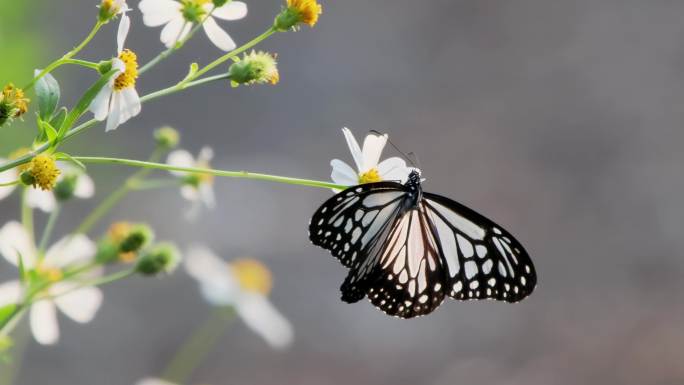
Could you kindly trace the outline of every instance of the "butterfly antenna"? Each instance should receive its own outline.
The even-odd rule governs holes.
[[[410,155],[414,155],[415,157],[415,154],[411,153],[407,154],[402,151],[388,138],[387,140],[389,144],[407,160],[412,166],[417,168],[418,167]],[[371,133],[381,136],[386,135],[375,130],[370,130]]]

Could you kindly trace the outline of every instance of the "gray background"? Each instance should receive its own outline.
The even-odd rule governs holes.
[[[275,36],[261,47],[278,52],[282,81],[278,86],[231,89],[226,83],[193,90],[144,105],[143,114],[109,135],[97,127],[67,146],[71,153],[145,158],[152,147],[151,131],[166,123],[181,130],[184,146],[194,152],[208,142],[218,152],[213,166],[327,180],[330,157],[350,158],[339,128],[349,125],[359,136],[371,129],[387,132],[400,148],[418,154],[428,190],[450,196],[486,214],[516,234],[532,256],[540,276],[536,293],[519,305],[446,302],[432,315],[407,322],[387,317],[366,302],[348,306],[340,301],[338,289],[346,270],[323,251],[309,244],[305,230],[309,217],[330,191],[239,180],[217,180],[218,208],[193,225],[181,217],[185,202],[172,190],[135,194],[118,207],[110,219],[146,220],[155,226],[158,236],[184,244],[204,242],[228,258],[250,255],[263,259],[275,272],[273,300],[296,327],[296,343],[288,352],[274,352],[237,321],[192,378],[195,384],[470,384],[680,384],[684,382],[681,284],[684,216],[682,165],[684,82],[684,2],[668,0],[495,1],[491,0],[353,0],[324,2],[325,12],[315,29]],[[106,287],[104,305],[94,322],[82,327],[62,318],[63,340],[54,348],[31,345],[18,384],[121,385],[160,372],[187,334],[210,312],[190,278],[180,272],[165,279],[134,279]],[[56,57],[83,36],[95,11],[92,1],[46,2],[30,22],[48,39],[44,58]],[[187,48],[138,81],[143,94],[178,80],[192,59],[205,63],[220,53],[199,33]],[[248,19],[223,24],[239,43],[261,32],[279,8],[280,1],[251,1]],[[129,45],[144,61],[160,51],[159,30],[145,28],[136,10]],[[82,56],[96,61],[114,54],[114,26],[109,26]],[[57,72],[62,83],[73,85],[66,98],[72,102],[93,79],[72,68]],[[126,176],[123,169],[95,165],[100,198]],[[72,204],[59,226],[64,232],[95,204]],[[16,217],[16,199],[0,203],[2,221]],[[4,264],[2,277],[12,271]]]

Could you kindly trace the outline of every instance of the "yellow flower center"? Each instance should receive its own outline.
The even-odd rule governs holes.
[[[126,239],[130,233],[132,226],[129,222],[125,222],[116,222],[111,225],[108,231],[108,234],[111,240],[116,243],[119,243]]]
[[[119,253],[118,258],[121,263],[128,264],[135,262],[137,258],[137,254],[138,253],[130,251],[132,252],[123,252]]]
[[[11,108],[13,113],[12,117],[15,118],[19,117],[24,114],[28,111],[28,104],[30,100],[25,97],[24,91],[20,88],[16,87],[11,83],[4,87],[1,94],[0,99]]]
[[[300,22],[308,25],[312,27],[317,23],[319,16],[322,12],[322,6],[318,4],[316,0],[287,0],[287,4],[288,8],[296,12],[299,16]]]
[[[43,190],[50,191],[55,185],[60,174],[60,171],[57,167],[54,157],[44,154],[40,154],[31,161],[29,169],[34,179],[34,187],[38,186]]]
[[[51,282],[57,282],[63,278],[63,273],[60,269],[53,267],[47,266],[40,262],[36,267],[36,271],[39,276],[46,281]]]
[[[382,181],[382,179],[377,168],[372,168],[366,172],[359,175],[359,184],[372,183],[378,182]]]
[[[123,73],[118,76],[115,80],[114,84],[114,88],[116,91],[120,91],[126,88],[135,86],[138,75],[138,68],[137,57],[135,53],[130,50],[126,49],[120,53],[118,57],[125,65],[125,69]]]
[[[196,173],[198,174],[194,174],[200,184],[203,183],[209,183],[209,184],[213,183],[214,179],[214,175],[209,174],[205,173]],[[196,167],[199,168],[203,168],[208,169],[212,168],[209,162],[204,161],[200,161],[196,163]]]
[[[267,267],[257,260],[244,258],[236,260],[230,263],[230,267],[237,278],[240,285],[243,290],[259,293],[266,296],[271,290],[272,286],[272,275],[270,271]]]

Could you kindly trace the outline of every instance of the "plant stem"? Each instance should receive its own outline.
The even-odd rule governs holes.
[[[41,300],[46,299],[54,299],[65,295],[77,290],[81,289],[85,287],[91,287],[104,285],[130,277],[136,273],[136,268],[131,268],[133,269],[122,270],[103,277],[92,279],[88,281],[79,282],[79,284],[75,286],[54,295],[40,296],[36,298],[32,298],[31,303]]]
[[[15,181],[4,183],[0,183],[0,187],[8,187],[18,185],[22,182],[19,180],[15,180]]]
[[[212,349],[218,341],[220,336],[224,333],[229,322],[234,316],[234,311],[230,308],[224,308],[218,307],[212,312],[207,320],[192,332],[177,351],[161,375],[163,379],[179,384],[186,383],[192,373]]]
[[[171,171],[177,171],[198,174],[206,174],[216,176],[260,180],[288,184],[331,189],[345,189],[349,187],[328,182],[279,176],[266,174],[247,172],[249,171],[227,171],[203,168],[185,167],[174,166],[166,164],[127,159],[103,157],[95,157],[75,156],[74,159],[86,163],[112,164],[125,165],[135,167],[140,167],[146,169],[157,169]]]
[[[100,69],[98,63],[96,63],[88,61],[75,59],[64,59],[62,60],[63,64],[71,64],[78,65],[80,66],[96,70]]]
[[[102,21],[98,21],[94,26],[88,35],[80,44],[70,51],[66,53],[63,57],[51,63],[36,76],[24,87],[24,90],[27,90],[33,87],[38,80],[58,67],[69,62],[69,60],[84,48],[93,38],[99,30],[103,25]]]
[[[29,187],[25,187],[22,192],[21,212],[22,224],[29,236],[31,242],[34,242],[33,209],[28,205],[28,195]]]
[[[61,211],[61,206],[58,202],[54,209],[50,214],[41,238],[38,249],[38,255],[42,256],[49,241],[56,222],[58,218]]]
[[[189,88],[199,85],[205,84],[214,81],[228,79],[230,75],[226,74],[222,74],[211,76],[193,81],[185,83],[182,82],[170,87],[150,93],[140,98],[142,103],[161,97],[175,93],[183,90]]]
[[[14,343],[12,348],[14,353],[12,362],[0,363],[0,373],[3,373],[0,377],[0,385],[12,385],[16,376],[20,371],[24,360],[26,349],[30,340],[30,335],[29,328],[25,325],[22,327],[18,328],[13,341]]]

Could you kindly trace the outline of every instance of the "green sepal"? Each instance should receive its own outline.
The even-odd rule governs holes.
[[[44,120],[50,120],[59,103],[60,95],[60,87],[56,79],[49,73],[39,79],[36,83],[35,88],[38,104],[38,113],[40,118]]]

